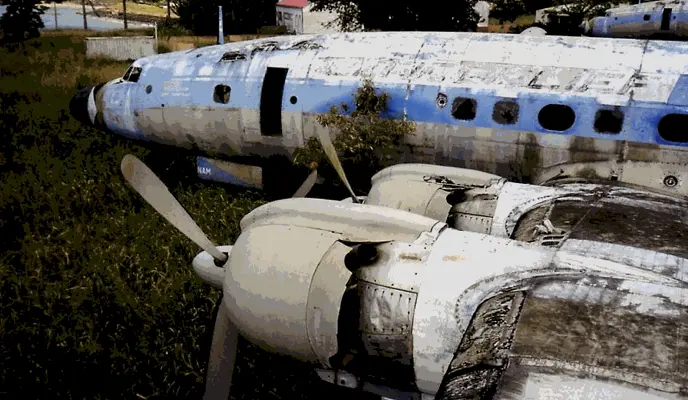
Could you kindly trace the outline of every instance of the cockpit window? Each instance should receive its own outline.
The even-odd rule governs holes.
[[[124,74],[122,79],[126,81],[128,80],[130,75],[133,68],[131,65]]]
[[[138,82],[142,69],[141,67],[130,66],[129,68],[124,75],[123,78],[124,81],[134,82]]]

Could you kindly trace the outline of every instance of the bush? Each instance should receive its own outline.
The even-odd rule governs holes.
[[[167,53],[171,52],[171,48],[165,43],[159,43],[158,45],[157,52],[158,54]]]
[[[331,129],[338,133],[333,142],[352,186],[363,194],[367,194],[370,186],[370,179],[375,172],[401,161],[403,140],[406,135],[413,134],[415,130],[415,124],[402,118],[383,117],[388,113],[389,94],[385,93],[378,93],[371,80],[364,80],[362,85],[354,95],[355,109],[350,112],[347,104],[342,104],[338,107],[332,106],[327,114],[316,116],[317,120],[324,128]],[[302,166],[318,165],[318,172],[330,180],[338,180],[336,173],[327,161],[325,154],[317,137],[311,137],[303,148],[298,148],[294,155],[294,165]]]
[[[287,33],[287,29],[286,26],[280,26],[282,25],[278,26],[265,26],[258,28],[257,33],[260,34],[278,35],[282,35]]]
[[[173,36],[184,36],[189,35],[192,33],[183,27],[178,21],[174,20],[166,20],[158,25],[158,35],[160,38],[164,38],[168,39]]]

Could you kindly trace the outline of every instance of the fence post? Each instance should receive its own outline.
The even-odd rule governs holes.
[[[85,0],[82,0],[82,10],[83,14],[84,30],[86,30],[88,29],[87,22],[86,11],[85,4]]]
[[[222,6],[219,6],[219,18],[218,33],[217,44],[224,44],[223,23],[223,21]]]

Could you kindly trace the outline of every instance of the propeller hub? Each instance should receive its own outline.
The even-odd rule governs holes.
[[[91,109],[95,109],[95,102],[93,96],[95,85],[93,85],[81,89],[72,97],[69,103],[69,109],[71,116],[84,125],[93,126],[95,118],[95,113],[92,114]]]

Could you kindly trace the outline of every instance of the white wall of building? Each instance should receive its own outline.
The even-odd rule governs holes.
[[[292,7],[288,7],[276,6],[276,19],[277,25],[286,26],[288,32],[295,34],[304,34],[303,10],[299,8]]]

